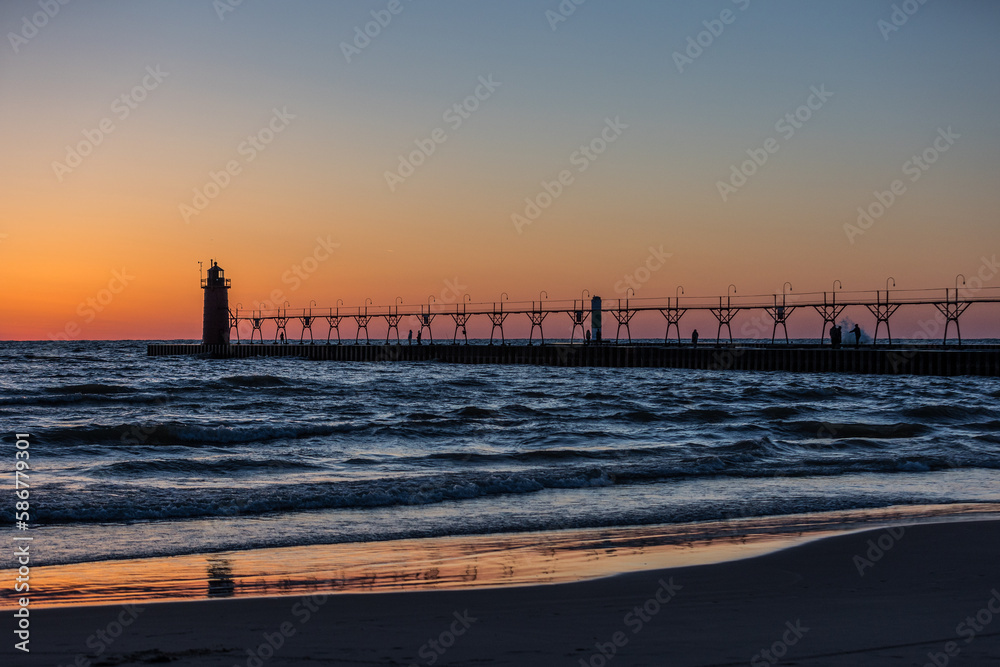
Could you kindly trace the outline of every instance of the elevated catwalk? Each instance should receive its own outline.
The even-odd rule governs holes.
[[[833,350],[829,347],[802,345],[697,345],[586,345],[554,344],[530,346],[520,345],[430,345],[384,344],[370,345],[226,344],[218,345],[155,343],[148,345],[148,356],[195,355],[223,359],[269,356],[343,362],[432,362],[474,364],[525,364],[580,367],[635,367],[806,372],[813,373],[904,374],[946,376],[966,375],[1000,376],[1000,346],[866,346]]]

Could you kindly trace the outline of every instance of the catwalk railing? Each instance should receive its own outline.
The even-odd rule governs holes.
[[[631,289],[624,297],[598,301],[588,295],[574,300],[549,300],[543,291],[538,301],[510,301],[505,294],[495,302],[473,302],[467,294],[461,302],[450,304],[438,303],[432,298],[423,304],[403,304],[400,298],[391,306],[376,305],[369,300],[363,306],[345,306],[293,308],[287,307],[246,309],[240,304],[229,312],[233,343],[263,343],[265,328],[269,339],[278,342],[289,341],[288,324],[298,325],[299,342],[314,342],[313,325],[326,325],[325,343],[342,342],[341,325],[346,322],[353,328],[355,342],[370,342],[369,325],[374,321],[385,324],[385,340],[401,340],[400,323],[411,317],[418,337],[434,342],[432,326],[438,317],[449,320],[453,343],[461,336],[468,343],[467,325],[474,318],[487,318],[491,325],[490,344],[499,335],[500,342],[506,342],[505,326],[511,316],[527,318],[530,328],[528,340],[534,342],[536,328],[540,342],[545,342],[544,326],[549,316],[566,315],[572,326],[570,340],[575,342],[578,328],[582,340],[588,331],[587,325],[595,313],[601,312],[602,327],[593,327],[595,333],[615,327],[614,341],[632,340],[630,327],[635,316],[640,313],[659,312],[665,326],[664,342],[669,342],[672,328],[676,333],[676,341],[680,342],[680,320],[689,311],[710,311],[718,324],[715,339],[720,343],[725,329],[729,342],[733,341],[731,322],[741,313],[763,310],[772,326],[772,343],[781,328],[785,341],[789,342],[787,323],[796,310],[813,309],[824,320],[818,341],[823,342],[847,307],[864,307],[874,320],[873,342],[877,342],[880,329],[884,325],[888,342],[892,343],[890,320],[900,307],[934,306],[944,323],[942,342],[947,342],[949,326],[953,323],[961,344],[960,317],[974,304],[1000,303],[1000,287],[970,287],[960,275],[955,287],[917,290],[888,289],[871,291],[845,291],[837,288],[838,280],[830,292],[793,293],[788,282],[780,294],[758,295],[739,295],[732,284],[727,295],[711,297],[686,297],[679,286],[673,297],[635,298]],[[607,329],[603,326],[604,314],[610,315]],[[248,341],[242,338],[248,330],[250,334]],[[606,343],[612,336],[604,335]]]

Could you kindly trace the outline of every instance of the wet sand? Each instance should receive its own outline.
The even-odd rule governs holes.
[[[877,529],[815,540],[763,556],[722,563],[641,572],[573,583],[497,588],[211,600],[122,606],[80,606],[33,611],[30,655],[17,654],[9,639],[0,649],[5,664],[98,664],[297,665],[314,664],[557,665],[742,665],[994,664],[1000,657],[1000,521],[965,521]]]
[[[633,572],[716,563],[756,556],[846,531],[903,523],[949,520],[1000,519],[1000,505],[989,503],[903,506],[687,523],[392,540],[360,543],[323,544],[45,566],[36,560],[31,572],[37,593],[32,598],[33,607],[112,604],[136,601],[157,602],[236,597],[258,597],[326,592],[343,593],[454,589],[565,583]],[[0,611],[16,607],[14,591],[0,591]],[[15,578],[14,570],[0,571],[0,578]]]

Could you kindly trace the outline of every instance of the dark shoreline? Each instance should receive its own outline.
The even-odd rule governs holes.
[[[616,652],[612,665],[700,665],[751,664],[767,650],[781,651],[787,665],[925,664],[930,656],[958,649],[962,664],[988,664],[1000,654],[1000,613],[986,612],[1000,585],[1000,521],[963,521],[871,530],[817,540],[763,556],[723,563],[627,574],[578,583],[471,590],[332,595],[142,604],[134,623],[97,659],[86,643],[95,632],[113,623],[128,607],[78,607],[36,610],[32,615],[32,654],[18,656],[17,664],[71,664],[77,655],[95,664],[143,664],[153,662],[208,665],[248,665],[248,649],[257,650],[286,623],[292,632],[263,664],[426,664],[419,651],[451,630],[465,629],[435,663],[502,665],[598,664],[602,649]],[[991,619],[969,640],[968,618]],[[451,628],[465,613],[475,621]],[[14,654],[9,641],[0,654]]]

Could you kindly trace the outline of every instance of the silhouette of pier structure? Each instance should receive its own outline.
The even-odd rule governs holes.
[[[902,307],[930,306],[940,311],[944,328],[941,344],[947,344],[950,324],[954,324],[956,337],[961,345],[960,317],[974,304],[1000,303],[1000,288],[963,289],[959,287],[931,290],[884,289],[865,292],[843,292],[837,280],[832,291],[794,294],[787,282],[779,294],[739,296],[732,284],[724,297],[685,297],[681,286],[671,298],[636,298],[631,289],[621,298],[605,300],[598,296],[573,300],[549,300],[544,290],[536,301],[512,302],[504,292],[496,301],[474,302],[469,294],[453,305],[430,300],[425,304],[407,305],[399,297],[393,305],[381,306],[367,298],[362,306],[346,307],[340,299],[335,307],[321,308],[312,303],[305,308],[291,308],[287,303],[279,307],[244,308],[241,303],[229,311],[230,343],[249,344],[292,342],[289,325],[297,321],[299,344],[344,344],[341,329],[343,321],[353,321],[354,344],[404,343],[399,327],[409,320],[414,331],[422,333],[422,342],[433,343],[435,318],[442,315],[453,324],[451,344],[469,344],[467,328],[473,320],[486,319],[491,325],[489,344],[507,344],[511,317],[528,326],[527,344],[545,344],[547,318],[551,315],[566,315],[571,322],[570,343],[585,344],[588,325],[594,326],[594,313],[609,312],[617,329],[612,340],[601,340],[597,334],[591,344],[631,344],[634,318],[648,312],[659,312],[665,320],[664,344],[682,344],[681,320],[689,311],[710,311],[717,323],[715,343],[734,342],[732,323],[740,313],[763,312],[772,331],[771,344],[783,335],[784,344],[789,344],[788,323],[798,309],[813,309],[823,319],[823,327],[815,342],[824,344],[829,330],[849,307],[866,308],[873,317],[873,344],[879,344],[879,332],[884,325],[886,341],[891,344],[890,318]],[[325,323],[327,331],[315,337],[313,327]],[[380,322],[385,335],[374,336],[371,330]]]
[[[341,298],[332,307],[321,307],[313,300],[305,308],[293,308],[287,301],[278,306],[228,307],[229,281],[214,260],[203,284],[205,303],[202,344],[149,344],[148,355],[202,354],[215,357],[290,356],[343,361],[440,361],[456,363],[539,364],[582,366],[627,366],[827,372],[1000,375],[1000,345],[962,345],[960,318],[972,305],[1000,303],[1000,287],[968,286],[963,275],[956,276],[954,288],[901,290],[890,276],[883,290],[847,291],[835,280],[830,291],[795,293],[790,282],[783,283],[780,293],[741,295],[732,283],[724,296],[705,297],[687,296],[679,285],[672,298],[637,297],[631,288],[620,297],[606,300],[583,289],[580,299],[552,300],[543,289],[536,300],[513,302],[505,292],[494,301],[476,302],[467,294],[453,303],[439,303],[432,295],[425,303],[407,304],[399,297],[390,305],[378,305],[369,297],[359,306],[345,306]],[[893,315],[902,307],[937,309],[936,325],[944,331],[939,345],[928,340],[932,332],[920,332],[904,345],[894,345],[889,324]],[[868,311],[874,319],[873,343],[832,349],[824,344],[828,330],[849,308]],[[681,328],[683,316],[692,311],[710,312],[717,323],[715,346],[684,343]],[[787,326],[795,312],[812,308],[824,322],[817,343],[791,342]],[[663,343],[634,343],[630,325],[648,313],[659,313],[665,321]],[[571,322],[569,341],[547,342],[545,328],[550,315],[566,314]],[[742,313],[752,318],[755,334],[764,333],[769,323],[772,337],[735,341],[731,323]],[[467,327],[476,319],[487,319],[491,326],[489,342],[470,342]],[[530,327],[524,344],[512,345],[506,329],[514,320]],[[434,324],[439,315],[453,324],[451,341],[435,342]],[[605,311],[617,325],[613,341],[602,338]],[[354,341],[345,340],[340,326],[353,321]],[[948,345],[949,325],[954,324],[959,345]],[[326,338],[312,330],[326,323]],[[887,342],[879,342],[878,333],[884,324]],[[408,327],[405,343],[399,327]],[[384,340],[376,327],[384,324]],[[779,327],[785,341],[777,343]],[[372,330],[379,334],[373,345]]]

